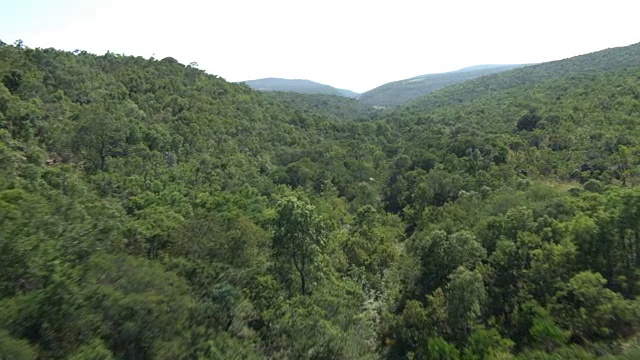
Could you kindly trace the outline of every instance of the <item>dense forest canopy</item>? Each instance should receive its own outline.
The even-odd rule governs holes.
[[[377,109],[372,106],[366,105],[356,99],[340,96],[321,94],[305,94],[293,92],[272,91],[274,92],[264,92],[265,96],[278,102],[292,109],[297,110],[309,116],[319,116],[323,118],[335,121],[370,121],[377,118],[382,112],[381,109]]]
[[[445,88],[392,111],[379,112],[333,96],[261,93],[167,58],[159,60],[109,53],[99,56],[80,51],[67,52],[0,43],[0,359],[489,359],[638,359],[640,353],[640,44],[496,74]]]

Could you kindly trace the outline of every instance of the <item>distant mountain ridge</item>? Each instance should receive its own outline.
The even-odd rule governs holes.
[[[361,94],[345,89],[340,89],[327,85],[304,79],[264,78],[239,82],[259,91],[292,92],[302,94],[316,94],[340,96],[357,99],[365,105],[388,107],[403,105],[414,99],[418,98],[445,87],[488,75],[523,67],[528,65],[514,64],[505,65],[492,64],[470,66],[450,72],[421,75],[384,84]]]
[[[412,100],[448,86],[460,83],[487,75],[527,66],[523,64],[518,64],[500,65],[493,64],[489,65],[477,65],[449,72],[422,75],[385,84],[375,88],[360,95],[359,100],[367,105],[380,106],[396,106],[404,104]]]
[[[344,89],[338,89],[331,86],[304,79],[294,79],[272,78],[263,78],[261,79],[242,81],[253,89],[260,91],[270,91],[293,92],[307,94],[321,94],[342,96],[352,98],[358,97],[359,93]]]

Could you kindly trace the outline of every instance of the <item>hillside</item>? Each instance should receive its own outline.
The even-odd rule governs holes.
[[[638,183],[638,163],[629,163],[640,146],[640,110],[639,106],[640,44],[627,47],[606,50],[565,60],[536,65],[494,75],[452,86],[412,102],[392,116],[415,122],[416,127],[401,123],[409,142],[419,141],[426,144],[441,142],[436,148],[446,148],[459,156],[466,152],[491,148],[490,143],[501,143],[509,149],[509,159],[514,169],[528,175],[565,181],[629,182]],[[438,136],[429,135],[440,128]]]
[[[559,83],[566,79],[579,82],[589,76],[603,76],[617,72],[624,74],[634,73],[638,66],[638,49],[640,45],[636,44],[631,46],[608,49],[567,59],[535,65],[528,66],[513,72],[500,73],[453,86],[414,102],[412,105],[423,112],[439,107],[463,103],[469,103],[479,96],[491,96],[495,92],[518,88],[525,88],[529,86],[555,80]],[[569,85],[565,89],[570,90]]]
[[[411,100],[425,95],[451,85],[463,82],[483,76],[504,71],[510,70],[521,67],[526,65],[479,65],[450,72],[424,75],[385,84],[368,91],[360,95],[359,100],[366,104],[374,106],[396,106],[404,104]]]
[[[107,53],[103,55],[0,44],[0,359],[387,359],[632,360],[640,355],[640,44],[494,74],[441,89],[396,109],[381,112],[342,96],[258,92],[168,58],[158,60]]]
[[[259,91],[272,91],[291,92],[307,94],[320,94],[340,96],[354,98],[358,96],[358,94],[349,90],[339,89],[333,87],[308,80],[297,79],[265,78],[264,79],[250,80],[243,82],[252,88]]]
[[[355,120],[371,120],[371,118],[381,112],[373,107],[364,104],[355,99],[342,96],[319,94],[304,94],[292,92],[266,92],[265,96],[290,108],[295,109],[311,116],[319,116],[336,121]]]
[[[310,303],[300,296],[288,254],[272,253],[272,228],[285,214],[281,207],[292,203],[318,213],[328,233],[341,221],[350,221],[349,204],[339,194],[352,200],[363,190],[360,182],[380,172],[376,157],[350,124],[302,114],[242,85],[233,84],[171,59],[151,60],[108,53],[100,57],[80,51],[71,53],[47,49],[36,49],[0,44],[0,355],[13,359],[58,358],[89,359],[296,358],[319,346],[320,351],[345,352],[364,358],[373,353],[368,344],[374,335],[358,309],[367,296],[354,282],[333,273],[333,265],[322,266],[326,282],[316,279],[318,269],[307,270],[315,300]],[[316,154],[325,154],[309,173],[302,173]],[[319,320],[337,319],[325,329],[313,328]],[[339,340],[357,332],[360,338],[346,345]],[[318,185],[318,194],[291,189]],[[289,309],[308,314],[287,319]],[[335,286],[352,288],[348,291],[333,291]],[[393,229],[386,241],[396,241]],[[323,179],[320,184],[313,183],[315,175]],[[334,339],[320,344],[319,338]]]

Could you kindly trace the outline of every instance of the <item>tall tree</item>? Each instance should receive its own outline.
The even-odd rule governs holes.
[[[274,258],[280,279],[291,287],[291,266],[298,275],[301,295],[307,295],[309,279],[313,276],[316,266],[316,260],[325,242],[326,232],[322,220],[317,213],[315,208],[307,200],[292,196],[288,196],[280,201],[277,206],[277,216],[275,222],[275,231],[272,244]]]

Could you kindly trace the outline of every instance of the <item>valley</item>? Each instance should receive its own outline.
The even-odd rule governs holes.
[[[232,83],[169,57],[161,59],[38,48],[0,43],[0,359],[384,359],[517,360],[576,359],[631,360],[640,356],[640,44],[608,49],[563,60],[529,65],[490,66],[390,83],[359,97],[302,80],[297,89],[269,85]]]

